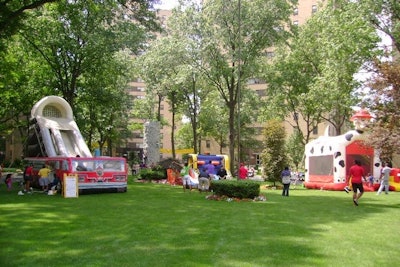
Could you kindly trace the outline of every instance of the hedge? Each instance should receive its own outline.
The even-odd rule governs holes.
[[[227,196],[227,197],[243,199],[246,198],[253,199],[260,195],[260,183],[256,181],[246,180],[220,180],[218,181],[212,181],[210,189],[212,190],[215,195],[222,196]]]

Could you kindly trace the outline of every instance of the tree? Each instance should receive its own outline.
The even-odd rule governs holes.
[[[30,48],[22,42],[18,36],[12,36],[5,42],[7,48],[0,52],[1,61],[0,62],[0,104],[0,134],[4,137],[12,134],[16,129],[22,138],[22,143],[25,139],[23,137],[27,136],[28,125],[31,109],[37,100],[51,92],[51,91],[43,85],[46,80],[48,70],[41,59],[36,57],[34,53],[27,52]]]
[[[400,6],[398,1],[394,0],[368,0],[366,1],[362,1],[362,4],[365,5],[365,10],[370,11],[365,14],[371,23],[377,30],[382,32],[386,34],[390,39],[392,43],[392,46],[399,54],[400,50]]]
[[[400,154],[399,145],[400,126],[399,122],[400,114],[399,110],[400,96],[400,61],[398,57],[400,50],[400,6],[397,0],[384,0],[374,1],[370,1],[364,1],[368,9],[374,11],[369,13],[369,20],[376,29],[383,32],[391,41],[392,45],[384,48],[386,52],[386,57],[379,57],[373,62],[372,66],[373,74],[367,85],[370,90],[363,104],[371,110],[374,115],[374,122],[369,127],[369,138],[366,143],[373,146],[380,151],[380,157],[382,161],[393,161],[394,155]]]
[[[201,109],[199,115],[200,131],[199,131],[202,138],[212,138],[219,144],[220,150],[221,155],[222,153],[222,148],[226,147],[228,143],[228,131],[229,127],[228,122],[228,112],[227,108],[222,101],[217,91],[210,91],[201,103]]]
[[[171,141],[173,158],[175,158],[175,130],[176,114],[181,110],[180,105],[183,103],[190,106],[196,101],[193,99],[192,83],[187,81],[190,77],[188,77],[185,64],[185,59],[186,53],[184,44],[169,36],[165,36],[150,44],[149,48],[145,54],[138,58],[136,64],[140,72],[140,76],[147,84],[146,90],[148,95],[157,95],[159,100],[156,106],[158,110],[157,115],[157,120],[161,122],[161,102],[164,98],[168,101],[172,115],[171,128]]]
[[[293,37],[284,47],[279,47],[276,52],[276,57],[272,63],[268,65],[265,78],[268,82],[268,104],[265,113],[270,117],[276,114],[281,118],[296,118],[290,121],[294,127],[300,130],[303,144],[308,143],[312,132],[317,125],[323,121],[328,122],[334,129],[337,135],[341,134],[352,111],[351,107],[357,104],[361,100],[354,91],[360,86],[354,75],[363,67],[366,62],[372,60],[378,39],[374,30],[365,19],[363,6],[351,1],[329,1],[324,8],[312,16],[304,25],[294,28]],[[303,122],[307,123],[305,129],[300,126]]]
[[[195,154],[200,152],[200,146],[201,126],[199,123],[200,105],[202,105],[203,100],[210,90],[206,84],[199,68],[201,66],[200,49],[200,38],[197,26],[200,18],[198,6],[194,5],[185,6],[185,12],[174,11],[174,15],[169,20],[166,39],[172,39],[176,50],[173,56],[173,60],[181,63],[176,67],[176,71],[174,76],[170,78],[177,88],[180,96],[177,103],[178,111],[183,114],[190,122],[193,137],[192,146]]]
[[[152,1],[137,0],[139,1],[105,0],[107,1],[71,1],[49,4],[42,8],[26,12],[17,34],[7,40],[8,50],[0,52],[7,53],[15,46],[20,47],[20,52],[14,49],[13,53],[18,61],[12,59],[13,54],[7,54],[10,63],[0,63],[1,70],[5,70],[0,77],[1,94],[4,106],[17,105],[4,96],[12,94],[16,95],[25,102],[24,111],[13,112],[14,116],[20,118],[20,114],[29,114],[31,108],[35,102],[45,95],[52,94],[61,95],[69,102],[73,109],[78,123],[89,140],[93,138],[103,143],[107,142],[111,150],[111,144],[120,138],[120,133],[127,133],[122,127],[128,123],[120,118],[126,118],[126,103],[127,97],[124,91],[127,83],[127,77],[132,75],[129,69],[130,56],[134,53],[139,53],[148,37],[150,32],[159,28],[155,20],[155,13],[150,9]],[[95,122],[89,119],[96,127],[86,131],[88,118],[100,120]],[[20,85],[19,90],[9,82],[14,81]],[[128,57],[118,58],[123,50]],[[79,105],[75,106],[75,100],[82,101]],[[24,122],[25,130],[29,123]]]
[[[280,175],[285,166],[288,166],[288,159],[286,154],[285,143],[285,130],[283,126],[281,121],[277,120],[268,121],[263,133],[264,139],[264,146],[265,148],[261,154],[261,157],[263,170],[267,180],[273,182],[275,186],[275,182],[280,181]]]
[[[4,0],[0,0],[0,38],[8,37],[16,32],[21,25],[22,21],[25,17],[26,11],[32,10],[42,6],[47,3],[55,2],[58,0],[39,0],[33,1],[35,0],[28,1]]]
[[[112,150],[114,145],[122,145],[121,142],[127,138],[129,121],[130,117],[128,114],[131,109],[131,99],[125,90],[126,86],[132,75],[132,70],[130,70],[131,60],[130,55],[123,51],[115,54],[114,58],[106,65],[96,73],[92,73],[89,77],[86,77],[85,88],[82,88],[80,94],[76,97],[80,105],[75,108],[76,112],[75,117],[78,125],[81,125],[81,130],[86,137],[90,148],[94,143],[98,143],[98,147],[103,153],[103,147],[107,144],[107,155],[113,155]]]
[[[196,68],[201,70],[202,74],[211,86],[218,91],[228,110],[229,140],[229,155],[231,159],[231,170],[234,166],[235,154],[235,146],[237,135],[237,105],[241,102],[240,93],[248,79],[257,75],[259,68],[257,59],[263,55],[265,49],[272,46],[285,37],[284,27],[287,22],[292,10],[291,2],[276,0],[231,1],[221,0],[206,1],[203,7],[197,9],[200,16],[199,22],[186,31],[187,36],[197,36],[201,53]],[[185,12],[186,7],[179,12]]]
[[[303,143],[302,137],[299,131],[295,131],[289,138],[286,142],[286,149],[288,153],[288,158],[292,164],[295,168],[295,170],[299,170],[301,165],[302,165],[304,157],[305,147]]]
[[[21,32],[22,36],[41,54],[51,68],[54,75],[52,86],[58,90],[73,108],[75,98],[79,92],[79,88],[84,87],[82,79],[88,71],[94,68],[101,68],[110,61],[115,53],[122,49],[129,49],[133,53],[137,53],[146,39],[146,29],[135,23],[126,19],[122,8],[118,8],[118,2],[107,1],[108,5],[91,1],[76,1],[72,2],[68,2],[51,5],[46,9],[36,11],[29,24],[27,23]]]
[[[369,84],[371,89],[371,97],[364,102],[373,112],[375,118],[373,123],[369,127],[369,136],[367,143],[380,150],[380,157],[382,161],[387,161],[392,162],[394,154],[400,154],[400,138],[399,140],[400,132],[400,62],[398,61],[376,62],[377,73]]]

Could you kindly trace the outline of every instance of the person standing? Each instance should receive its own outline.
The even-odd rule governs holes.
[[[358,201],[362,196],[364,192],[364,189],[362,181],[364,179],[365,181],[365,176],[364,169],[361,165],[361,162],[358,160],[354,160],[354,165],[350,167],[349,172],[349,180],[351,176],[351,181],[353,192],[353,201],[356,206],[360,205],[359,204]]]
[[[391,170],[390,164],[386,162],[384,167],[383,167],[381,171],[381,175],[380,179],[381,181],[380,186],[378,190],[377,195],[380,195],[384,188],[385,188],[385,194],[388,194],[389,192],[389,178]]]
[[[190,180],[189,167],[189,166],[187,162],[186,162],[182,169],[181,168],[180,174],[182,178],[182,180],[183,190],[186,191],[186,188],[188,185],[191,192],[192,188]]]
[[[7,190],[10,191],[12,190],[12,174],[9,173],[9,175],[8,173],[5,179],[5,183],[7,187]]]
[[[208,161],[208,163],[203,167],[206,168],[207,171],[210,179],[214,179],[215,173],[216,175],[215,171],[215,167],[212,163],[212,161]]]
[[[374,180],[374,176],[370,173],[368,175],[368,185],[369,187],[373,187]]]
[[[44,164],[42,168],[40,169],[38,173],[39,177],[39,184],[42,188],[43,191],[47,191],[49,183],[50,183],[49,179],[49,175],[51,171],[48,167]]]
[[[281,175],[283,187],[282,196],[287,196],[288,198],[289,194],[290,182],[291,182],[290,177],[291,179],[291,173],[289,169],[290,168],[286,166],[282,172]]]
[[[248,170],[247,169],[244,165],[244,163],[242,163],[240,164],[239,173],[239,179],[246,179],[248,174]]]
[[[28,165],[25,168],[23,176],[25,187],[24,192],[30,192],[30,189],[31,183],[33,180],[33,165],[32,163]]]

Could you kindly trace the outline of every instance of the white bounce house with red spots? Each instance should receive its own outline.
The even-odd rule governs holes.
[[[335,190],[343,190],[346,185],[346,179],[350,168],[353,164],[355,159],[361,160],[366,175],[369,173],[374,176],[374,182],[373,186],[364,185],[365,191],[374,191],[379,185],[380,172],[382,167],[379,157],[379,153],[371,147],[366,146],[362,141],[369,137],[363,130],[372,117],[366,110],[359,110],[351,119],[355,126],[355,130],[351,130],[342,135],[336,136],[328,136],[326,131],[325,135],[318,138],[306,144],[305,149],[305,180],[304,184],[306,188],[314,189]]]

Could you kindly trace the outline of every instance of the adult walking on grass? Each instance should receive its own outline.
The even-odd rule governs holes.
[[[289,194],[290,182],[291,182],[290,177],[291,179],[291,173],[289,169],[289,167],[285,167],[281,174],[282,181],[283,187],[282,196],[287,196],[288,198]]]
[[[361,162],[358,160],[354,160],[354,165],[350,167],[349,171],[349,175],[348,180],[351,176],[351,181],[353,192],[353,203],[357,206],[359,205],[358,201],[362,196],[364,192],[364,189],[362,181],[364,179],[365,181],[365,176],[364,169],[361,165]]]
[[[385,194],[388,194],[389,192],[389,178],[391,170],[390,164],[387,162],[386,162],[384,167],[382,168],[380,180],[381,180],[380,186],[378,190],[377,195],[380,195],[384,188],[385,188]]]

